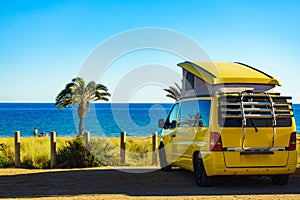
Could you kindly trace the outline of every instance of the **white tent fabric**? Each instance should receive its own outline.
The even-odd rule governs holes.
[[[195,75],[183,68],[183,80],[181,98],[191,97],[202,96],[213,96],[217,94],[223,93],[234,92],[239,92],[247,90],[252,90],[256,92],[263,92],[276,93],[277,91],[275,87],[275,85],[257,84],[250,83],[236,84],[221,84],[213,85],[206,82],[197,76]]]

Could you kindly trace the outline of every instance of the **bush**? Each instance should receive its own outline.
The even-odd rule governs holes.
[[[94,157],[86,148],[81,138],[80,137],[76,137],[70,141],[68,141],[66,145],[60,148],[59,149],[57,153],[57,167],[60,168],[73,168],[80,167],[78,168],[100,166],[101,164]]]
[[[47,156],[39,155],[41,156],[34,157],[34,158],[30,156],[24,156],[22,160],[21,165],[23,168],[30,169],[45,169],[50,168],[50,161],[48,157]]]
[[[0,157],[0,168],[6,168],[13,167],[14,166],[14,162],[13,161],[8,159],[7,157],[1,156]]]
[[[119,161],[118,153],[119,151],[119,147],[114,145],[109,139],[103,138],[93,138],[89,143],[87,147],[87,148],[89,151],[97,160],[101,165],[117,165]]]
[[[0,143],[0,167],[5,168],[9,167],[13,167],[14,165],[14,154],[10,146],[7,145],[3,143]]]

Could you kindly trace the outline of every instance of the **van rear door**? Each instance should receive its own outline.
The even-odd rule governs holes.
[[[219,117],[219,126],[223,127],[221,133],[224,151],[225,162],[227,167],[255,167],[278,166],[286,166],[287,164],[289,152],[287,150],[289,143],[291,133],[294,131],[292,125],[293,115],[290,102],[289,101],[290,97],[272,96],[266,93],[260,93],[247,92],[237,94],[223,95],[219,97],[218,107]]]

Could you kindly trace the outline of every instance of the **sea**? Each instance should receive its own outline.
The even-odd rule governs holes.
[[[120,132],[125,131],[127,136],[147,136],[152,135],[152,132],[157,132],[161,130],[158,127],[158,119],[165,119],[173,104],[163,103],[96,103],[91,105],[84,120],[84,131],[90,132],[91,136],[98,136],[115,137],[120,135]],[[77,107],[72,108],[70,107],[58,110],[54,103],[0,103],[0,137],[12,137],[15,131],[20,131],[21,137],[32,137],[34,128],[38,128],[38,134],[42,133],[50,135],[50,132],[55,131],[58,138],[59,137],[72,137],[78,134],[78,126],[79,120],[77,112]]]
[[[159,132],[160,130],[157,125],[158,119],[165,119],[173,104],[163,103],[96,103],[91,105],[90,109],[87,113],[84,123],[84,131],[89,131],[92,136],[97,136],[116,137],[120,135],[120,132],[125,131],[128,136],[149,136],[154,132]],[[55,131],[58,137],[72,137],[78,134],[77,128],[79,121],[76,106],[73,110],[71,107],[58,110],[54,103],[0,103],[0,137],[13,137],[15,131],[20,131],[21,137],[32,137],[34,128],[38,128],[38,133],[50,134],[51,131]],[[300,104],[293,104],[293,108],[296,121],[297,133],[300,133]]]

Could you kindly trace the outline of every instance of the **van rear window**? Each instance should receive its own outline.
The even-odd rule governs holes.
[[[272,127],[272,120],[270,119],[247,119],[246,127]],[[219,126],[224,127],[242,127],[242,119],[221,119],[219,116]],[[277,123],[276,127],[290,127],[292,124],[291,119],[277,119],[276,121]]]
[[[237,96],[220,96],[218,104],[218,118],[219,126],[224,127],[242,127],[243,122],[246,122],[246,127],[272,127],[275,121],[277,127],[289,127],[292,125],[292,121],[293,113],[291,107],[291,103],[288,102],[288,97],[272,97],[271,100],[269,96],[263,95],[244,95],[241,103],[241,97]]]

